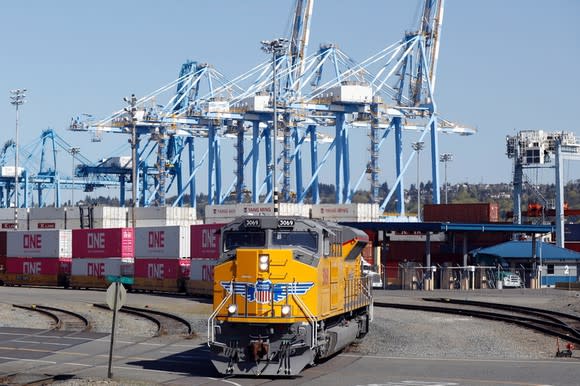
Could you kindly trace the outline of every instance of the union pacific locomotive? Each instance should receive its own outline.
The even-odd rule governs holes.
[[[359,230],[324,221],[289,217],[242,217],[222,228],[220,259],[214,269],[213,312],[208,321],[208,341],[214,366],[221,374],[235,374],[279,376],[296,375],[306,366],[338,352],[368,332],[372,311],[371,282],[361,273],[361,251],[368,242],[368,236]]]

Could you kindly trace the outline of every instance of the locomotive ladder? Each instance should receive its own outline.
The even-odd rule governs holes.
[[[296,295],[296,290],[291,292],[295,302],[300,308],[311,325],[312,333],[312,338],[311,349],[315,348],[317,344],[318,334],[317,327],[318,325],[316,316],[312,313],[300,298],[300,297]]]

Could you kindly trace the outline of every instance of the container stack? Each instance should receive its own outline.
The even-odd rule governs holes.
[[[134,228],[103,228],[101,229],[78,229],[72,230],[73,238],[71,287],[76,288],[106,288],[109,284],[106,276],[116,276],[133,277],[134,267]]]
[[[68,287],[68,282],[71,271],[72,241],[72,235],[70,230],[38,230],[34,231],[14,231],[6,232],[6,255],[4,281],[7,285],[22,284],[56,286]]]
[[[135,257],[134,280],[133,288],[139,290],[181,292],[186,290],[186,282],[189,277],[190,269],[190,231],[188,226],[160,226],[156,227],[143,227],[135,228]]]
[[[214,267],[218,260],[220,253],[220,244],[221,236],[220,229],[226,224],[204,224],[200,225],[191,225],[191,265],[189,281],[187,290],[188,294],[200,296],[213,296],[213,279]]]
[[[205,224],[212,224],[217,223],[222,224],[230,222],[238,217],[245,216],[270,216],[274,215],[274,208],[272,203],[241,203],[239,204],[213,205],[207,205],[205,209]],[[312,206],[308,204],[284,203],[279,203],[278,210],[279,215],[286,216],[309,217]]]

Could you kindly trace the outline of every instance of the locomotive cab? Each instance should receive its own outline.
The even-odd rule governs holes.
[[[219,372],[224,374],[287,375],[296,374],[309,364],[337,352],[368,331],[372,302],[369,279],[360,273],[360,252],[369,240],[364,232],[335,224],[301,218],[275,217],[246,217],[238,219],[222,228],[220,259],[214,270],[214,285],[213,312],[208,322],[208,343],[212,352],[212,361]]]

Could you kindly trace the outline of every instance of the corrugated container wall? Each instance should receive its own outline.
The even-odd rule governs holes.
[[[219,259],[220,247],[221,233],[218,231],[226,224],[205,224],[201,225],[191,225],[191,259]]]
[[[135,228],[135,257],[144,258],[172,258],[176,259],[183,258],[188,258],[191,256],[190,241],[190,230],[188,226],[159,226],[157,227],[141,227]]]
[[[499,221],[499,205],[496,203],[470,203],[466,204],[424,204],[423,220],[427,222],[445,222],[468,223],[487,223]]]
[[[145,258],[135,258],[134,275],[137,278],[142,278],[162,280],[169,279],[188,278],[189,274],[190,260],[184,260],[153,259]]]
[[[196,209],[187,207],[139,207],[135,209],[136,226],[141,227],[163,226],[180,225],[187,226],[197,222]]]
[[[10,257],[41,257],[45,258],[52,257],[72,257],[72,230],[53,230],[19,231],[7,232],[6,249],[6,254]]]
[[[133,228],[109,228],[105,229],[78,229],[72,230],[73,238],[73,245],[72,252],[73,258],[97,258],[120,257],[134,257],[134,237]]]
[[[8,257],[6,263],[6,272],[14,274],[41,275],[45,275],[70,274],[71,270],[71,258],[34,258]]]
[[[212,205],[207,205],[205,208],[205,217],[206,223],[227,223],[238,217],[251,215],[258,216],[269,216],[273,215],[273,204],[242,203],[240,204]],[[295,216],[308,218],[310,215],[311,205],[307,204],[283,203],[279,203],[279,215],[286,216]]]
[[[350,221],[354,222],[373,221],[377,220],[379,217],[379,208],[378,204],[362,204],[321,204],[312,206],[312,218],[323,219],[334,221]]]
[[[71,270],[73,277],[91,277],[103,279],[107,276],[133,276],[134,266],[134,259],[130,258],[93,258],[77,259],[73,258]]]

